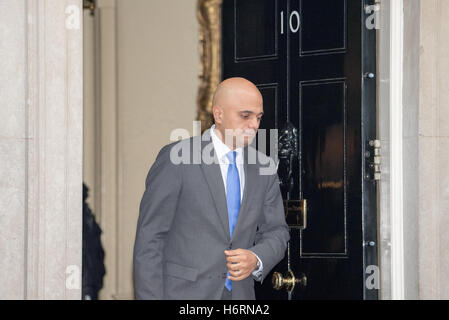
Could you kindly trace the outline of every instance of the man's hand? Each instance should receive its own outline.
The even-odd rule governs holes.
[[[227,264],[228,269],[230,274],[229,279],[233,281],[240,281],[245,279],[256,269],[258,260],[256,256],[252,251],[243,249],[238,249],[234,250],[225,250],[224,252],[226,256]]]

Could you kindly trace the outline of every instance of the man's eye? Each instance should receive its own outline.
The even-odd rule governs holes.
[[[250,116],[247,115],[242,115],[242,118],[246,119]]]

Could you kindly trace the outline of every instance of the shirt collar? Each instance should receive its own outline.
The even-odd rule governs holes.
[[[216,135],[214,131],[215,129],[215,125],[214,123],[210,129],[210,133],[213,143],[215,151],[220,162],[229,163],[229,159],[225,155],[231,151],[232,151],[227,145],[223,143],[221,139]],[[236,163],[241,163],[242,161],[242,156],[243,148],[241,147],[234,150],[237,152],[236,159]]]

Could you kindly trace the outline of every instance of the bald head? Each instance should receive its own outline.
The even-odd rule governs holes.
[[[235,77],[233,78],[229,78],[223,81],[218,85],[213,98],[213,106],[218,105],[224,107],[226,107],[228,101],[232,96],[239,95],[252,95],[262,101],[262,96],[258,88],[251,82],[243,78],[239,77]]]
[[[263,98],[258,88],[251,82],[243,78],[229,78],[219,84],[215,92],[213,99],[213,114],[216,128],[224,138],[226,130],[233,131],[234,141],[234,146],[228,145],[231,149],[235,149],[235,138],[243,138],[245,145],[249,143],[255,135],[259,127],[261,118],[263,114]]]

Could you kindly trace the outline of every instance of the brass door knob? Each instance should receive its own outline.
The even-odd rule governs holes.
[[[294,290],[296,283],[300,286],[306,286],[307,284],[307,277],[302,273],[301,272],[300,277],[296,278],[291,270],[288,270],[284,277],[282,274],[278,272],[274,272],[272,278],[272,283],[273,287],[275,290],[279,290],[284,287],[288,291],[286,292],[291,292]]]

